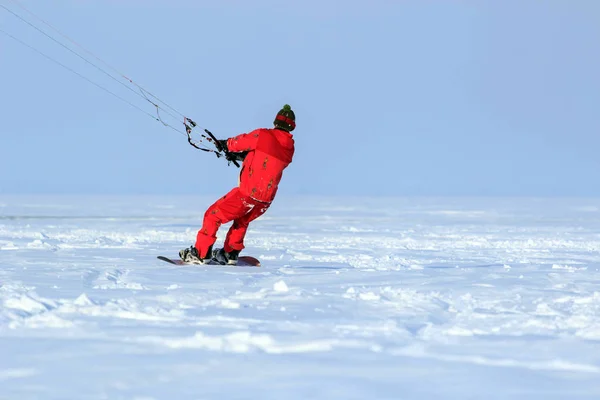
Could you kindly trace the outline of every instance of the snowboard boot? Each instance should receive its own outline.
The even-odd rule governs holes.
[[[179,252],[180,259],[184,262],[194,264],[209,264],[212,259],[211,254],[212,256],[212,246],[210,246],[207,253],[205,257],[200,257],[197,249],[193,245],[189,248],[183,249]]]
[[[213,253],[213,259],[218,262],[222,265],[237,265],[238,256],[240,252],[239,250],[233,250],[230,252],[226,252],[223,247],[219,249],[216,249]]]

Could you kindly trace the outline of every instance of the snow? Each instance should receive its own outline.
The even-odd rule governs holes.
[[[262,259],[262,267],[178,267],[156,260],[157,255],[176,256],[178,250],[192,244],[204,210],[214,199],[193,197],[64,197],[2,196],[0,212],[0,398],[37,399],[335,399],[600,399],[600,199],[289,198],[279,197],[269,212],[251,226],[244,253]],[[221,244],[228,224],[218,233]]]

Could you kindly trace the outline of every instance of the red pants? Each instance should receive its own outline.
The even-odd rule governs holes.
[[[233,188],[230,192],[210,206],[205,213],[202,227],[198,232],[195,246],[201,257],[205,256],[210,246],[215,244],[217,231],[222,224],[234,221],[226,236],[224,244],[224,250],[228,252],[235,250],[241,250],[245,247],[243,242],[250,222],[254,220],[266,212],[271,203],[260,202],[242,194],[238,188]]]

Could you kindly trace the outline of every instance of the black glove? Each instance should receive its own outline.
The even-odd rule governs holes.
[[[228,155],[226,155],[226,160],[231,161],[241,161],[243,162],[248,153],[249,152],[242,152],[238,153],[228,153]]]
[[[240,161],[244,161],[248,153],[249,152],[240,152],[238,153],[230,153],[236,160]]]
[[[218,150],[226,152],[228,151],[228,149],[227,145],[228,139],[224,139],[226,140],[217,140],[219,144],[220,149]]]

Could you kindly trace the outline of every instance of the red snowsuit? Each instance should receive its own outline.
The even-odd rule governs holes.
[[[246,134],[242,134],[227,140],[228,151],[233,153],[248,152],[244,160],[240,174],[239,186],[235,188],[208,208],[205,214],[202,227],[198,232],[195,246],[202,258],[208,250],[216,241],[216,234],[221,224],[234,221],[225,238],[224,251],[241,250],[245,247],[243,242],[249,223],[265,213],[274,199],[284,170],[292,161],[295,149],[293,135],[283,130],[260,128]]]

